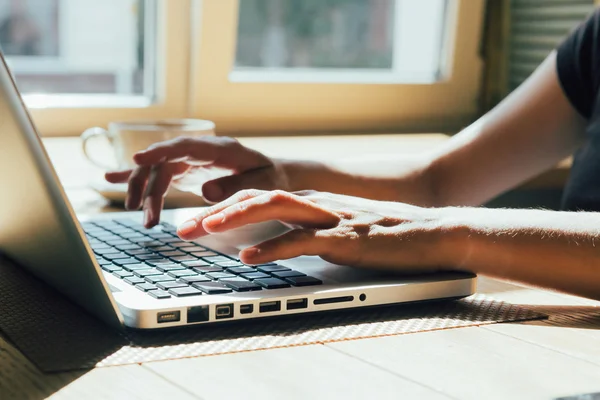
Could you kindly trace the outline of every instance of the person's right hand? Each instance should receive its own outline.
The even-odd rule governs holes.
[[[181,179],[192,170],[209,166],[230,170],[231,175],[207,182],[201,188],[203,196],[210,202],[219,202],[228,198],[242,189],[253,189],[272,190],[277,189],[290,190],[288,178],[282,164],[258,152],[245,147],[236,140],[228,137],[210,137],[184,137],[155,144],[134,156],[134,162],[138,165],[136,169],[106,173],[106,180],[112,183],[129,183],[125,205],[128,210],[137,210],[143,206],[144,214],[144,226],[151,227],[158,224],[166,193],[171,183]]]

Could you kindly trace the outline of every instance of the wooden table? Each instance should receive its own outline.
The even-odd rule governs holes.
[[[155,399],[302,399],[306,398],[381,399],[443,398],[474,399],[548,399],[600,391],[600,318],[590,319],[590,315],[599,311],[599,302],[519,286],[481,278],[479,291],[512,303],[525,305],[551,315],[551,320],[525,323],[466,328],[318,345],[98,369],[87,371],[56,374],[43,374],[0,335],[0,350],[10,362],[0,366],[0,399],[23,398],[89,399],[94,398]],[[334,157],[336,149],[346,155],[361,154],[368,149],[377,152],[393,154],[424,150],[446,139],[438,134],[425,137],[403,136],[382,136],[304,139],[244,139],[246,144],[269,153],[303,157]],[[76,210],[83,213],[114,211],[104,200],[86,187],[87,180],[101,176],[101,172],[88,165],[80,154],[78,139],[48,139],[46,144]]]

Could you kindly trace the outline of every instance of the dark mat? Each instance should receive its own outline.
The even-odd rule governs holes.
[[[0,260],[0,329],[19,350],[44,372],[53,372],[202,356],[366,338],[462,327],[545,318],[545,314],[478,295],[461,300],[412,304],[373,308],[319,313],[300,316],[259,319],[252,321],[154,331],[134,331],[116,332],[86,313],[54,290],[7,260]]]

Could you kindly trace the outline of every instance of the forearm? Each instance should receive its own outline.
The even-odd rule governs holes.
[[[444,222],[441,242],[453,268],[542,287],[600,300],[600,213],[573,213],[533,210],[499,210],[493,209],[447,208],[441,210]]]
[[[326,163],[301,161],[282,161],[289,181],[290,191],[309,190],[314,190],[354,196],[369,199],[385,201],[395,201],[427,207],[435,205],[428,166],[428,158],[424,155],[417,157],[402,157],[393,159],[367,158]]]

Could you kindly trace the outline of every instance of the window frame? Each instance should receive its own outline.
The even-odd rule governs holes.
[[[485,6],[485,0],[449,0],[446,29],[445,66],[446,75],[440,81],[429,84],[322,83],[258,82],[241,82],[230,79],[230,73],[235,61],[239,0],[196,0],[192,12],[194,21],[191,58],[190,105],[191,117],[214,120],[220,133],[240,136],[297,133],[388,131],[402,132],[455,131],[477,116],[484,61],[480,57],[480,43],[482,35]]]
[[[414,84],[381,82],[349,84],[345,83],[242,82],[229,78],[235,58],[239,0],[155,0],[157,13],[156,35],[155,96],[151,102],[139,97],[128,99],[105,95],[93,96],[51,95],[47,98],[29,99],[31,114],[42,136],[74,136],[93,126],[107,126],[109,122],[122,120],[164,118],[200,118],[214,121],[220,134],[240,136],[293,134],[297,133],[400,132],[454,132],[469,122],[478,114],[483,68],[480,49],[486,0],[448,0],[448,18],[445,50],[445,74],[439,82]],[[73,99],[80,100],[78,107],[69,106]]]
[[[143,96],[126,97],[106,95],[27,95],[23,96],[39,132],[44,136],[73,136],[81,134],[84,130],[93,126],[107,126],[109,122],[122,120],[164,118],[185,118],[188,114],[188,93],[191,25],[190,14],[193,0],[154,0],[154,9],[156,13],[155,52],[155,65],[149,65],[155,75],[153,82],[154,96],[151,100]],[[72,104],[79,104],[75,108]]]

